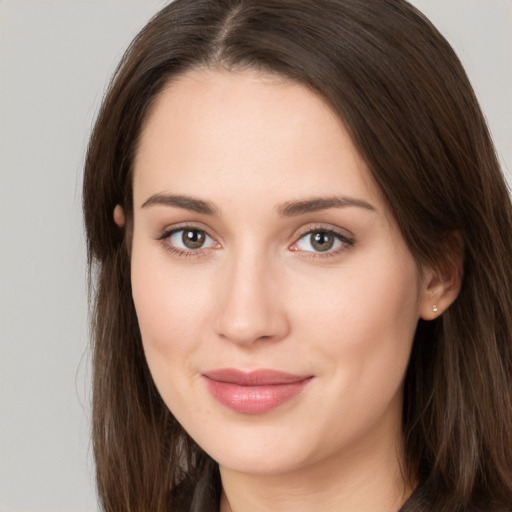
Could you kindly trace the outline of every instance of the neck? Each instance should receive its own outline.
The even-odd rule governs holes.
[[[247,474],[220,467],[222,483],[221,512],[243,512],[249,510],[253,512],[309,512],[319,510],[326,512],[397,512],[413,491],[402,475],[400,463],[402,441],[399,426],[385,429],[380,428],[375,432],[370,432],[348,449],[341,450],[329,457],[280,474]]]

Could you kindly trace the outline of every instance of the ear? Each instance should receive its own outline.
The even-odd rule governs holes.
[[[116,205],[113,211],[113,217],[114,221],[119,228],[123,228],[125,224],[125,216],[123,208],[118,204],[119,205]]]
[[[420,317],[425,320],[432,320],[442,315],[455,300],[459,293],[462,284],[463,270],[463,253],[462,244],[459,236],[455,236],[454,244],[457,248],[452,255],[448,263],[441,268],[431,268],[423,269],[423,287],[420,308]]]

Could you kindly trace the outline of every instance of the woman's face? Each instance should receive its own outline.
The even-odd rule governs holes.
[[[393,444],[400,429],[403,381],[418,317],[432,305],[425,282],[369,172],[339,119],[321,98],[303,86],[282,79],[250,72],[230,73],[198,70],[187,74],[167,87],[159,96],[143,130],[134,169],[134,223],[132,257],[133,296],[148,364],[161,397],[185,429],[222,467],[259,474],[285,472],[330,459],[364,456],[379,446]]]

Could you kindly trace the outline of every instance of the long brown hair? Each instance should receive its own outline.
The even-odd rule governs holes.
[[[292,78],[322,95],[343,121],[384,195],[419,266],[450,266],[454,251],[464,250],[463,281],[459,297],[449,309],[434,322],[419,321],[405,383],[403,421],[405,472],[422,490],[403,508],[412,511],[470,511],[512,506],[512,207],[483,115],[462,66],[448,43],[421,13],[402,0],[174,0],[149,22],[126,52],[111,83],[91,137],[85,168],[83,200],[94,301],[92,315],[94,346],[93,439],[99,497],[105,512],[123,511],[206,510],[218,507],[219,478],[215,463],[188,436],[161,400],[146,364],[131,293],[130,274],[130,224],[133,211],[131,173],[139,135],[153,101],[165,84],[192,68],[256,69]],[[124,231],[113,223],[113,209],[118,203],[124,207],[127,221]]]

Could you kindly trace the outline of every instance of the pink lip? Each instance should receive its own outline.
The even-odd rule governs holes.
[[[300,393],[307,383],[311,380],[312,376],[297,375],[271,370],[259,370],[251,372],[245,372],[234,369],[220,369],[207,372],[203,374],[209,392],[223,405],[239,413],[258,414],[266,412],[277,407]]]

